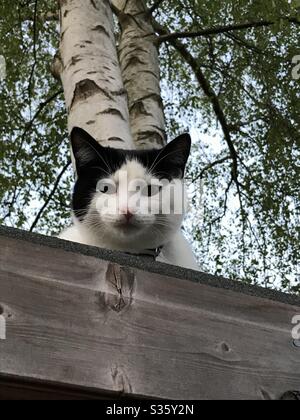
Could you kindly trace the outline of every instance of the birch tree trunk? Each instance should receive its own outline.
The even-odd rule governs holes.
[[[130,120],[132,133],[134,142],[137,148],[160,148],[166,143],[165,122],[160,87],[160,78],[159,59],[155,33],[151,21],[151,16],[147,8],[145,0],[113,0],[113,4],[117,11],[118,16],[121,29],[121,35],[119,47],[119,56],[124,84],[128,92]]]
[[[156,37],[151,23],[151,19],[144,0],[114,0],[113,5],[117,13],[121,29],[118,55],[114,31],[114,24],[110,0],[60,0],[61,37],[59,58],[56,59],[55,73],[59,73],[63,84],[68,115],[69,132],[75,125],[85,129],[99,142],[112,147],[128,149],[133,148],[158,148],[163,146],[166,140],[164,114],[160,89],[160,76],[158,51],[155,41]]]
[[[129,149],[134,147],[130,128],[127,95],[122,79],[117,52],[114,32],[113,17],[109,0],[59,0],[61,29],[60,56],[59,70],[63,86],[68,114],[68,124],[70,133],[74,125],[85,129],[100,143],[118,148]]]

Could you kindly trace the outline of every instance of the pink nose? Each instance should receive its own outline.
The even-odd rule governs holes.
[[[132,219],[134,215],[128,210],[124,213],[124,216],[128,223],[131,219]]]

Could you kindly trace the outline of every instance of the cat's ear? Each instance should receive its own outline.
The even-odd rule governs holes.
[[[190,154],[191,148],[191,136],[187,133],[182,135],[181,135],[174,140],[167,144],[164,148],[162,152],[161,158],[162,158],[167,162],[179,169],[180,169],[182,177],[184,174],[185,168]]]
[[[78,172],[84,167],[89,165],[93,161],[99,159],[101,152],[104,148],[96,142],[97,141],[84,130],[80,128],[74,127],[71,133],[71,143],[74,156],[76,164],[76,168]]]

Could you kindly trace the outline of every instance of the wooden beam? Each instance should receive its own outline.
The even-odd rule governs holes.
[[[300,349],[292,345],[292,318],[300,313],[300,298],[245,285],[208,275],[180,269],[142,259],[9,229],[0,228],[0,313],[6,322],[6,340],[0,341],[0,399],[8,388],[1,383],[21,384],[25,381],[34,384],[36,390],[49,389],[74,395],[73,390],[80,391],[81,396],[119,396],[179,399],[278,399],[288,391],[300,391]]]

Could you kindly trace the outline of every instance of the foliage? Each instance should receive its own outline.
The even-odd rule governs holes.
[[[0,222],[29,230],[38,211],[50,193],[61,169],[69,158],[67,123],[61,86],[52,76],[49,69],[54,49],[58,44],[57,22],[46,22],[42,19],[35,19],[35,15],[41,16],[49,10],[50,3],[46,1],[37,1],[38,7],[35,14],[35,2],[16,1],[13,8],[11,2],[5,1],[0,4],[1,25],[0,30],[1,47],[0,54],[6,58],[7,78],[0,84],[0,157],[2,163],[0,169],[0,197],[1,203]],[[38,226],[40,231],[50,233],[56,232],[69,216],[68,204],[71,178],[67,177],[62,180],[61,188],[57,190],[54,198],[50,203]],[[56,6],[54,0],[51,6]]]
[[[216,27],[264,21],[266,25],[211,35],[180,39],[181,44],[191,54],[214,93],[225,116],[231,139],[238,156],[238,185],[233,176],[228,144],[225,140],[218,113],[213,109],[212,98],[203,92],[190,66],[171,42],[164,42],[160,49],[162,84],[169,136],[191,128],[194,140],[193,155],[189,169],[190,178],[204,186],[201,211],[192,211],[186,225],[189,234],[193,236],[199,259],[205,270],[247,282],[277,287],[288,291],[299,292],[299,215],[300,117],[299,112],[300,80],[293,79],[293,58],[298,55],[298,17],[299,5],[297,1],[227,0],[170,0],[161,2],[153,17],[170,32],[195,31]],[[69,200],[72,178],[70,169],[63,175],[58,189],[52,189],[69,158],[66,115],[60,84],[51,76],[50,65],[58,44],[57,21],[44,19],[47,13],[55,11],[56,0],[16,1],[13,9],[9,0],[2,0],[0,7],[0,25],[1,53],[7,60],[7,79],[0,83],[0,156],[2,164],[0,170],[0,222],[29,230],[40,209],[51,193],[51,200],[39,220],[35,231],[51,234],[57,233],[69,220]],[[194,208],[200,208],[199,190],[193,197]]]

